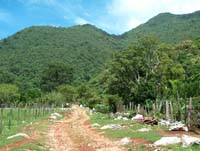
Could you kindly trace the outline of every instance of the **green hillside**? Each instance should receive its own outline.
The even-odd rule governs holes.
[[[200,11],[199,11],[189,14],[180,15],[176,15],[169,13],[162,13],[154,17],[147,22],[128,32],[122,35],[122,36],[126,42],[126,43],[130,43],[135,38],[137,34],[154,35],[158,37],[160,41],[161,42],[168,43],[172,44],[177,43],[183,40],[189,40],[187,39],[193,40],[200,36]]]
[[[103,69],[104,65],[114,52],[127,48],[136,38],[137,34],[148,35],[156,35],[161,42],[168,43],[177,43],[186,39],[195,40],[200,34],[200,11],[191,14],[181,15],[175,15],[168,13],[162,13],[151,19],[146,23],[122,35],[118,36],[110,35],[100,29],[96,28],[95,26],[89,25],[76,26],[68,28],[59,28],[47,26],[35,26],[27,28],[11,36],[0,41],[0,83],[14,83],[32,87],[33,86],[40,87],[40,81],[44,70],[48,69],[48,65],[60,63],[72,66],[75,78],[74,83],[79,83],[85,81],[87,81],[93,77]]]
[[[49,64],[60,63],[68,64],[74,67],[75,73],[75,77],[76,81],[84,81],[90,79],[90,77],[96,73],[101,70],[105,61],[109,58],[112,52],[119,49],[119,45],[117,42],[117,38],[109,35],[101,30],[91,25],[84,25],[82,26],[76,26],[69,28],[58,28],[46,26],[36,26],[25,29],[1,41],[0,42],[0,71],[7,71],[16,77],[18,82],[27,82],[27,81],[35,83],[37,86],[40,79],[41,71],[42,73]]]

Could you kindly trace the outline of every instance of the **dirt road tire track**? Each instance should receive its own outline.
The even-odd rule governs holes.
[[[50,129],[49,136],[50,140],[51,148],[52,151],[125,151],[125,149],[116,142],[112,141],[92,128],[89,124],[88,119],[89,121],[89,117],[86,113],[86,110],[83,109],[77,106],[75,106],[73,110],[69,119],[65,119],[61,121],[57,122],[54,123]]]

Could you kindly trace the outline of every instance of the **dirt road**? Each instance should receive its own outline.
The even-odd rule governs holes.
[[[77,106],[74,106],[74,108],[71,114],[70,118],[55,122],[50,128],[49,137],[50,138],[49,142],[51,146],[51,150],[54,151],[125,151],[125,149],[120,146],[119,146],[117,142],[112,141],[101,134],[91,127],[88,122],[89,118],[85,110]]]

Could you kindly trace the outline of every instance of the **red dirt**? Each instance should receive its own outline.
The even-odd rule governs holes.
[[[158,129],[157,132],[162,135],[165,136],[169,137],[172,136],[179,136],[186,135],[194,137],[196,137],[200,138],[200,135],[194,134],[190,132],[180,131],[171,131],[160,129]]]
[[[134,138],[132,141],[133,144],[136,145],[141,145],[150,144],[152,143],[147,140],[148,139],[142,138]]]
[[[5,146],[1,147],[0,146],[0,151],[4,151],[13,149],[17,147],[21,146],[34,141],[34,139],[23,139],[23,140],[16,142],[14,142]]]
[[[88,120],[89,120],[89,116],[87,115],[85,110],[80,108],[77,106],[75,106],[71,116],[71,118],[62,120],[63,121],[55,122],[52,126],[49,133],[50,143],[51,149],[57,151],[66,151],[64,150],[71,151],[126,151],[123,147],[118,145],[117,142],[112,141],[96,131],[90,126]]]

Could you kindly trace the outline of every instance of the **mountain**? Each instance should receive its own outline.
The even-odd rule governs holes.
[[[172,44],[177,43],[183,40],[189,40],[187,39],[193,40],[200,36],[200,11],[198,11],[193,13],[181,15],[176,15],[169,13],[162,13],[154,17],[145,23],[132,30],[127,32],[120,36],[124,38],[125,43],[129,43],[134,39],[135,39],[137,34],[153,35],[157,36],[161,43],[162,42]]]
[[[59,28],[47,26],[35,26],[27,28],[11,36],[0,41],[0,84],[1,82],[2,73],[4,73],[3,77],[12,77],[7,79],[7,81],[13,81],[13,76],[16,82],[39,86],[39,81],[40,81],[42,72],[46,69],[49,64],[58,63],[70,64],[75,70],[75,79],[76,83],[88,80],[103,69],[104,64],[111,56],[114,52],[125,49],[130,43],[136,39],[137,34],[154,35],[158,37],[161,42],[172,44],[177,43],[183,40],[189,39],[193,40],[200,36],[200,11],[189,14],[181,15],[175,15],[168,13],[163,13],[154,17],[147,22],[130,31],[119,36],[111,35],[89,24],[80,26],[76,26],[68,28]]]
[[[42,71],[50,64],[57,63],[63,63],[72,65],[75,69],[75,75],[76,81],[84,81],[89,79],[93,75],[102,69],[104,63],[111,55],[115,50],[119,50],[121,48],[118,42],[118,37],[109,35],[103,31],[91,25],[85,25],[81,26],[76,26],[68,28],[59,28],[47,26],[36,26],[27,28],[7,38],[0,41],[0,71],[7,70],[12,73],[18,77],[18,81],[22,82],[27,81],[31,81],[38,84],[38,82],[40,79]]]

